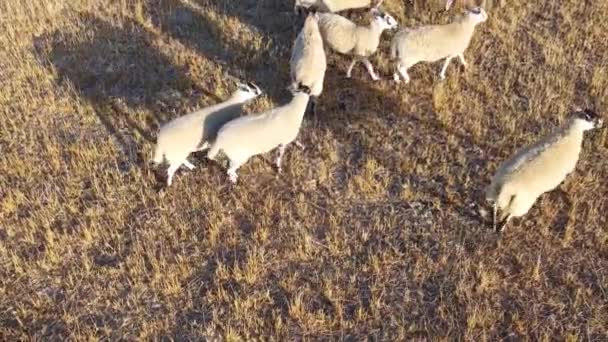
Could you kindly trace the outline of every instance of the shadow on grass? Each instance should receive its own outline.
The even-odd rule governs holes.
[[[154,143],[155,133],[162,123],[171,119],[167,113],[175,112],[191,99],[185,98],[181,94],[201,93],[213,97],[217,102],[218,98],[206,90],[198,88],[182,69],[176,66],[152,44],[155,37],[144,28],[129,19],[123,19],[119,26],[96,17],[92,14],[84,14],[80,19],[83,29],[74,33],[56,32],[36,39],[35,44],[40,60],[56,70],[58,84],[72,86],[78,94],[91,103],[96,116],[115,140],[126,157],[121,166],[122,171],[128,170],[132,164],[142,167],[149,158],[141,155],[143,140]]]
[[[166,34],[199,53],[206,58],[222,66],[230,75],[255,82],[276,102],[283,103],[289,101],[289,92],[285,89],[289,81],[289,59],[293,40],[297,34],[298,24],[294,24],[294,19],[299,23],[303,21],[293,15],[292,7],[288,2],[276,0],[256,1],[228,1],[218,0],[202,1],[156,0],[148,3],[148,12],[151,16],[153,24]],[[241,24],[247,30],[240,33]],[[235,25],[237,21],[240,25]]]

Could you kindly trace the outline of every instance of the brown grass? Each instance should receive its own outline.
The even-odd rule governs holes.
[[[308,117],[300,135],[307,150],[289,149],[283,174],[277,177],[266,156],[255,158],[240,170],[241,184],[231,187],[222,167],[197,154],[195,172],[179,172],[171,189],[159,192],[160,179],[148,163],[160,123],[226,97],[235,87],[225,73],[261,84],[268,95],[249,106],[249,111],[260,111],[287,100],[288,59],[296,28],[290,0],[149,0],[117,1],[7,0],[0,5],[0,339],[128,339],[171,338],[176,340],[331,339],[359,340],[368,337],[378,340],[444,339],[489,340],[605,340],[608,336],[608,192],[607,135],[605,130],[588,136],[578,167],[560,189],[542,197],[527,216],[498,237],[478,212],[485,207],[482,192],[493,170],[516,149],[558,125],[573,106],[591,106],[606,114],[608,95],[607,59],[608,1],[512,1],[492,9],[490,20],[480,27],[466,55],[472,68],[466,72],[454,61],[444,82],[438,79],[440,63],[420,65],[411,70],[412,84],[397,87],[386,79],[392,71],[386,56],[389,33],[375,62],[386,80],[373,83],[360,65],[351,81],[343,78],[348,59],[331,53],[326,88],[316,117]],[[441,13],[438,6],[410,5],[409,1],[385,0],[386,7],[405,26],[448,21],[455,12]]]

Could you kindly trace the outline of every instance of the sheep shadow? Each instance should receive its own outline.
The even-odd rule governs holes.
[[[293,15],[292,8],[286,2],[277,0],[265,1],[231,1],[215,0],[205,1],[155,0],[147,4],[152,23],[164,33],[217,64],[231,76],[252,81],[260,86],[265,93],[275,102],[282,103],[289,99],[289,92],[285,89],[289,81],[289,68],[288,63],[292,42],[298,32],[294,29],[300,26],[294,24],[294,20],[304,22]],[[240,31],[244,26],[247,31]]]
[[[42,63],[56,70],[57,77],[56,82],[65,87],[71,87],[92,105],[94,113],[105,128],[113,137],[126,159],[119,163],[122,171],[127,171],[133,164],[143,168],[149,158],[142,155],[142,145],[146,142],[155,142],[155,133],[160,125],[170,119],[169,113],[174,113],[185,106],[194,105],[191,94],[204,94],[216,100],[220,100],[208,91],[196,85],[187,75],[184,69],[173,64],[154,44],[155,35],[131,19],[124,18],[117,24],[108,22],[89,13],[84,13],[80,19],[83,29],[78,32],[67,33],[59,31],[34,39],[37,56]]]

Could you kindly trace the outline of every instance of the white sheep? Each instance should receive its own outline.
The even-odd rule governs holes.
[[[493,6],[493,0],[448,0],[446,1],[445,10],[447,11],[451,8],[454,3],[460,3],[464,5],[464,6],[475,7],[482,7],[485,9],[491,9]]]
[[[495,230],[501,231],[512,217],[519,217],[525,215],[533,205],[538,197],[544,193],[552,190],[556,187],[575,169],[582,146],[584,131],[602,127],[603,121],[596,113],[589,110],[575,112],[565,125],[533,145],[523,149],[501,166],[486,189],[486,200],[493,204],[493,226]],[[503,211],[497,226],[497,211]]]
[[[174,119],[161,127],[158,136],[153,161],[159,165],[165,161],[169,164],[167,171],[167,186],[171,186],[173,176],[182,164],[191,170],[195,167],[186,158],[193,152],[204,150],[209,146],[209,142],[214,140],[220,128],[226,123],[240,116],[243,105],[260,95],[262,91],[254,84],[250,82],[246,84],[238,83],[238,89],[225,101]]]
[[[317,13],[313,12],[309,12],[302,29],[295,40],[290,61],[291,78],[292,82],[291,88],[296,89],[299,83],[311,88],[312,104],[315,105],[318,98],[322,92],[325,74],[327,66],[326,57],[322,38],[319,29],[318,22],[319,18]]]
[[[377,51],[381,35],[384,30],[396,28],[398,25],[397,21],[390,15],[373,8],[371,12],[373,16],[371,23],[367,26],[360,26],[345,17],[331,13],[323,13],[319,14],[319,27],[325,44],[333,50],[342,54],[350,55],[354,56],[353,60],[348,68],[346,76],[350,79],[352,70],[358,61],[362,61],[366,67],[373,80],[379,80],[368,58]]]
[[[214,143],[209,150],[207,157],[212,161],[221,150],[229,160],[229,166],[227,173],[231,182],[236,184],[238,177],[236,170],[253,156],[268,152],[278,147],[278,156],[276,160],[277,169],[281,173],[281,162],[287,146],[297,138],[310,97],[310,88],[298,84],[298,88],[292,89],[293,97],[289,103],[257,115],[243,116],[228,123],[221,128]]]
[[[295,0],[294,10],[296,11],[300,8],[307,8],[316,7],[319,11],[328,12],[337,12],[352,9],[357,9],[370,7],[377,8],[381,5],[384,0],[379,0],[375,5],[371,5],[376,1],[372,0]]]
[[[401,81],[399,74],[404,78],[406,83],[410,80],[407,69],[420,62],[433,62],[445,58],[444,64],[440,74],[441,79],[445,79],[445,73],[448,65],[453,58],[458,57],[465,68],[468,66],[463,53],[468,47],[475,29],[478,24],[486,21],[488,17],[486,12],[479,7],[466,10],[466,14],[449,24],[424,26],[416,29],[402,29],[393,38],[391,44],[391,58],[397,61],[396,70],[394,74],[394,79],[397,83]]]

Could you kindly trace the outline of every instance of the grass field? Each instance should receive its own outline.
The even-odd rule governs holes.
[[[389,79],[393,71],[386,54],[391,33],[385,33],[380,53],[373,60],[384,80],[372,82],[361,64],[355,68],[352,81],[343,77],[350,59],[330,53],[326,87],[315,116],[307,116],[299,137],[307,149],[289,148],[280,177],[271,165],[274,155],[257,156],[240,170],[240,185],[230,186],[222,164],[207,161],[203,152],[194,156],[195,171],[179,170],[170,189],[163,190],[163,170],[149,165],[158,127],[170,119],[227,97],[236,88],[226,74],[257,83],[267,93],[246,108],[255,113],[288,100],[289,52],[302,20],[294,18],[292,1],[280,0],[40,0],[0,1],[0,340],[170,340],[312,340],[321,339],[344,340],[536,340],[599,341],[608,339],[608,146],[606,130],[587,134],[578,168],[556,191],[543,195],[524,220],[517,220],[500,236],[490,230],[483,192],[497,166],[519,148],[558,126],[574,106],[591,107],[605,116],[608,108],[608,1],[496,1],[465,54],[471,67],[466,71],[454,60],[444,81],[439,80],[440,63],[418,65],[411,70],[412,83],[397,86]],[[442,12],[442,4],[386,0],[384,8],[404,26],[449,22],[462,8]],[[365,23],[365,12],[349,15]]]

